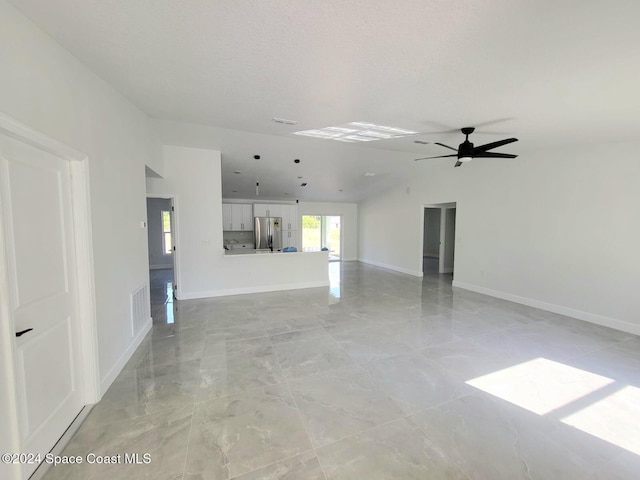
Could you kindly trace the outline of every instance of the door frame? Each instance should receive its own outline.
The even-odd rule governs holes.
[[[97,403],[100,399],[99,367],[95,283],[89,176],[89,159],[87,155],[45,135],[8,115],[0,112],[0,133],[50,153],[69,162],[72,211],[72,225],[75,248],[75,266],[78,291],[76,304],[74,308],[78,316],[77,327],[81,343],[78,347],[79,358],[75,361],[83,363],[82,376],[78,379],[78,385],[84,405]],[[7,436],[2,441],[3,452],[20,452],[19,416],[20,412],[17,400],[17,390],[15,358],[15,338],[13,324],[9,321],[2,321],[0,325],[0,385],[4,386],[0,403],[0,423],[8,426]],[[0,315],[4,318],[10,318],[8,278],[4,274],[0,274],[0,299],[6,299],[0,303]],[[6,272],[7,263],[4,224],[0,221],[0,272]],[[21,472],[17,465],[10,473],[14,478],[20,478]]]
[[[321,216],[326,217],[339,217],[340,219],[340,258],[339,262],[343,261],[344,254],[344,250],[343,245],[344,245],[343,230],[343,220],[344,215],[342,214],[326,214]]]
[[[182,297],[182,291],[181,272],[179,258],[180,253],[179,242],[179,226],[178,203],[178,194],[173,194],[146,193],[146,198],[153,198],[170,199],[173,209],[171,213],[173,231],[172,232],[172,242],[175,249],[172,256],[173,266],[174,288],[175,299],[180,300]]]

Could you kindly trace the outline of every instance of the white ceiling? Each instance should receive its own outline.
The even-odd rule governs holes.
[[[320,2],[240,0],[149,1],[115,0],[10,0],[17,8],[149,115],[157,119],[206,125],[196,143],[222,149],[224,196],[249,199],[255,194],[255,177],[260,177],[262,197],[285,199],[284,191],[297,187],[293,158],[301,158],[309,188],[290,193],[304,200],[356,201],[420,172],[450,168],[453,162],[442,160],[413,163],[414,157],[451,153],[438,146],[413,144],[414,138],[385,140],[358,145],[294,136],[290,132],[362,121],[425,132],[415,138],[457,145],[462,139],[461,134],[433,134],[438,131],[492,122],[471,140],[479,144],[514,135],[522,141],[500,150],[518,154],[532,148],[574,143],[637,140],[640,136],[640,27],[640,3],[636,0],[493,1],[363,0],[324,0]],[[180,128],[169,122],[158,122],[165,135],[171,138]],[[300,121],[295,127],[272,123],[272,116]],[[263,155],[263,163],[258,168],[252,158],[255,153]],[[482,168],[479,160],[461,168]],[[374,171],[378,177],[363,177],[365,171]],[[233,169],[243,170],[245,177],[232,174]],[[228,129],[254,133],[244,136]],[[210,132],[218,143],[205,138]]]

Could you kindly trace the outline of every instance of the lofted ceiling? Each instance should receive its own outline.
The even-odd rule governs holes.
[[[465,126],[484,125],[472,140],[482,144],[512,135],[522,140],[502,150],[513,154],[561,144],[626,141],[640,139],[640,28],[640,3],[636,0],[605,2],[598,0],[492,0],[406,0],[392,3],[384,0],[325,0],[321,2],[240,0],[191,1],[73,0],[10,0],[22,13],[155,120],[164,140],[221,149],[223,157],[223,196],[234,198],[255,198],[255,179],[261,182],[261,198],[337,201],[357,201],[420,173],[436,174],[454,163],[444,160],[413,162],[412,158],[450,153],[437,146],[414,144],[415,139],[458,146],[463,135],[441,132]],[[291,132],[345,124],[356,120],[422,132],[416,136],[353,144],[295,136]],[[519,160],[479,159],[458,170],[481,168],[481,163]],[[298,121],[296,126],[273,123],[273,116]],[[191,133],[177,122],[196,124]],[[309,185],[302,190],[297,182],[300,175]],[[259,166],[253,154],[262,154]]]

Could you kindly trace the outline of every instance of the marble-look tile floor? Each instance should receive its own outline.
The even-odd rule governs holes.
[[[340,280],[329,289],[324,288],[172,302],[167,272],[152,272],[153,329],[66,448],[64,454],[151,454],[150,464],[57,466],[48,472],[46,479],[285,479],[317,480],[392,479],[640,479],[640,338],[625,333],[451,287],[451,276],[434,274],[419,279],[354,262],[333,265],[332,279]]]

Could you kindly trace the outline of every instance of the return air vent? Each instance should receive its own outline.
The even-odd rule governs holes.
[[[148,283],[145,283],[130,294],[131,312],[131,317],[132,333],[134,337],[142,330],[147,322],[150,321],[150,307],[149,288]]]

